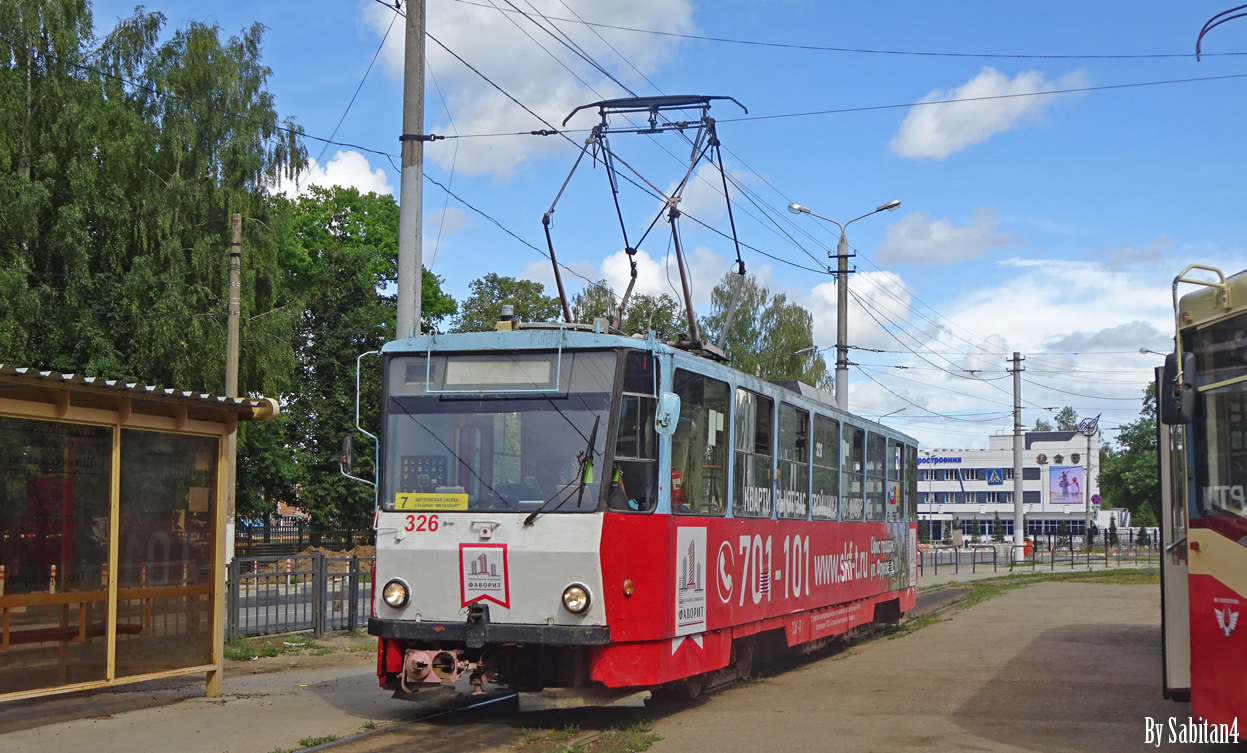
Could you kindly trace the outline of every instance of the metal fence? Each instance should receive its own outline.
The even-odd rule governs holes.
[[[227,641],[247,636],[309,631],[317,638],[330,631],[359,629],[365,626],[369,614],[373,557],[337,557],[316,553],[283,557],[236,557],[228,567],[226,599]]]
[[[291,556],[300,554],[309,547],[314,547],[336,551],[347,551],[359,545],[375,545],[375,532],[372,528],[364,529],[343,528],[339,529],[323,529],[300,524],[283,526],[266,525],[260,526],[239,526],[235,533],[235,555],[247,557]]]
[[[920,575],[945,573],[960,574],[963,567],[970,573],[975,573],[980,569],[989,568],[995,572],[1023,568],[1028,570],[1084,567],[1085,568],[1159,564],[1159,547],[1155,537],[1146,537],[1141,541],[1137,538],[1131,543],[1120,537],[1115,543],[1110,537],[1106,547],[1103,537],[1097,537],[1090,547],[1077,538],[1055,537],[1050,541],[1041,536],[1032,542],[1025,560],[1019,563],[1010,563],[1010,544],[969,544],[958,546],[925,543],[920,546],[917,565]]]

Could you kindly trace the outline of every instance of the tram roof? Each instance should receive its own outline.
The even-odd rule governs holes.
[[[530,350],[537,351],[630,348],[675,356],[678,365],[782,401],[805,405],[829,416],[884,433],[916,446],[918,440],[902,432],[858,415],[841,411],[836,407],[830,394],[813,386],[796,381],[773,382],[748,374],[728,365],[715,362],[650,338],[639,338],[601,332],[567,329],[553,325],[544,327],[520,329],[515,331],[432,334],[386,343],[381,349],[383,355],[415,355],[433,352],[453,353]]]
[[[1178,316],[1179,326],[1184,329],[1188,327],[1201,325],[1247,309],[1247,270],[1229,276],[1225,281],[1225,288],[1228,293],[1228,307],[1220,301],[1221,291],[1219,287],[1201,287],[1182,296],[1178,308]]]

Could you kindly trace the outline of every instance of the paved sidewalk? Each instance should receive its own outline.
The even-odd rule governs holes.
[[[428,707],[392,699],[376,686],[375,655],[364,652],[323,657],[278,657],[260,662],[227,664],[223,698],[204,698],[202,678],[142,684],[114,689],[0,705],[0,750],[10,753],[61,751],[85,751],[91,753],[153,753],[176,750],[180,753],[264,753],[278,749],[297,749],[299,739],[332,735],[343,737],[361,731],[368,720],[381,724],[413,718]]]

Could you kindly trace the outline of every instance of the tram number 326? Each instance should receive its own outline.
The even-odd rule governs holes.
[[[421,532],[425,531],[434,532],[438,530],[439,526],[438,516],[436,514],[430,515],[418,514],[420,515],[407,515],[405,522],[404,531],[409,532]]]
[[[765,596],[767,602],[771,600],[774,585],[778,586],[781,597],[792,598],[810,594],[810,536],[786,536],[783,541],[784,559],[782,570],[773,570],[772,537],[741,535],[739,539],[739,552],[742,556],[741,582],[750,586],[740,588],[739,606],[745,605],[746,591],[750,592],[752,603],[759,604]]]

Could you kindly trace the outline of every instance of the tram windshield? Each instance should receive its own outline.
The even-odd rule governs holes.
[[[1194,517],[1247,517],[1247,381],[1247,313],[1209,326],[1183,338],[1196,359],[1196,386],[1199,391],[1192,431],[1196,481],[1196,501],[1191,512]]]
[[[500,353],[395,357],[388,364],[384,451],[385,455],[381,499],[383,509],[435,511],[480,510],[553,513],[594,511],[598,506],[617,360],[615,352],[565,352],[557,353]],[[584,462],[592,441],[592,468]]]

